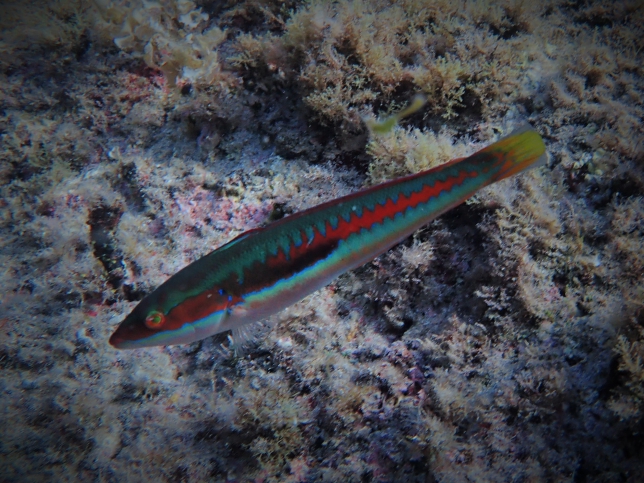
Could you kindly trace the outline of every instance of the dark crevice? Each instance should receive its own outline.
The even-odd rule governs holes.
[[[139,214],[145,210],[145,197],[140,187],[138,177],[137,169],[135,163],[128,163],[121,166],[120,179],[121,181],[117,187],[119,191],[125,198],[130,208]]]
[[[107,282],[115,289],[120,288],[124,277],[122,258],[118,252],[113,237],[113,233],[123,212],[118,208],[113,208],[102,206],[98,206],[91,211],[88,222],[90,229],[90,239],[92,243],[94,254],[104,267],[107,273]]]

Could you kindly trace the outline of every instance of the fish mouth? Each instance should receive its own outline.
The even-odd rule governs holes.
[[[109,339],[109,344],[116,349],[135,349],[154,346],[159,345],[158,343],[150,342],[146,339],[138,340],[132,340],[122,336],[118,328],[111,336]]]
[[[142,343],[146,338],[147,335],[145,330],[141,330],[137,325],[129,323],[126,318],[113,332],[109,339],[109,344],[116,349],[129,349],[138,348],[144,346]]]
[[[123,348],[123,344],[126,340],[121,336],[119,334],[117,329],[111,336],[109,339],[109,344],[113,347],[118,349]]]
[[[121,349],[134,348],[136,347],[135,341],[128,340],[128,338],[124,337],[121,327],[118,327],[114,332],[109,339],[109,344],[113,347],[117,349]]]

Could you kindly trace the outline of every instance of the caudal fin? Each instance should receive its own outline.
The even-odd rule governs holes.
[[[517,130],[476,154],[487,154],[503,160],[501,168],[493,181],[498,181],[504,179],[527,169],[533,168],[545,165],[547,161],[547,156],[546,147],[542,138],[535,130],[528,126]]]

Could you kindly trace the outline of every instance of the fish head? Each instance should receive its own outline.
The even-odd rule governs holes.
[[[229,308],[233,299],[221,287],[192,295],[188,294],[177,300],[176,291],[166,293],[164,284],[143,299],[121,323],[110,337],[109,344],[118,349],[128,349],[190,343],[204,338],[224,330],[224,322],[230,312]]]

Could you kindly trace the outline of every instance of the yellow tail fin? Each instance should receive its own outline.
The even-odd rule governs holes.
[[[542,138],[535,130],[528,126],[517,130],[493,144],[482,150],[481,153],[486,153],[504,159],[502,167],[495,179],[497,181],[507,178],[524,170],[545,165],[547,162],[547,156],[546,147]]]

